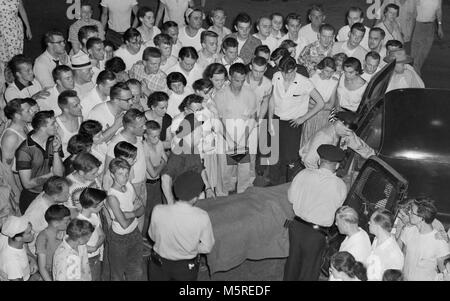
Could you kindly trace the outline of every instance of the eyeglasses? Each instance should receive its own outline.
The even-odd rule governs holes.
[[[66,40],[62,40],[60,41],[50,42],[48,43],[55,44],[65,44],[66,42]]]
[[[134,99],[134,97],[129,98],[125,99],[120,98],[116,98],[116,99],[128,102]]]

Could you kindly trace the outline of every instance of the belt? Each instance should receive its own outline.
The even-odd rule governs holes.
[[[188,264],[199,264],[200,262],[200,255],[198,255],[195,257],[191,259],[175,260],[170,260],[162,257],[152,249],[151,254],[151,260],[159,265],[161,265],[169,263]]]
[[[312,223],[306,221],[295,215],[294,220],[308,226],[321,233],[325,235],[326,236],[328,236],[329,227],[325,227]]]

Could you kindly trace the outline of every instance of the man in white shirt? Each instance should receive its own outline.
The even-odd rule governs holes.
[[[203,11],[200,9],[192,9],[190,8],[186,10],[185,16],[187,21],[187,25],[181,28],[178,37],[178,39],[183,47],[194,47],[195,50],[199,51],[202,47],[200,38],[201,34],[204,30],[202,27],[203,17]]]
[[[173,44],[173,40],[172,39],[168,34],[163,34],[163,33],[155,36],[153,40],[156,48],[158,48],[161,52],[161,57],[160,70],[167,74],[168,74],[167,71],[171,68],[176,65],[178,61],[176,56],[172,55]]]
[[[90,111],[97,105],[109,100],[110,91],[113,86],[116,85],[117,81],[115,76],[113,72],[105,70],[100,73],[97,78],[96,85],[85,97],[81,99],[81,102],[83,119],[86,120]]]
[[[357,212],[352,208],[348,206],[342,206],[337,210],[336,215],[335,223],[340,233],[346,236],[345,240],[340,245],[339,251],[346,251],[353,255],[357,261],[361,262],[365,262],[371,251],[371,243],[367,232],[359,227],[359,217]]]
[[[35,100],[42,98],[48,97],[50,93],[46,89],[42,89],[42,87],[38,80],[35,77],[33,70],[32,60],[25,56],[21,54],[14,56],[8,64],[9,67],[14,77],[14,81],[6,89],[4,95],[6,102],[8,102],[16,98],[32,98]]]
[[[123,35],[123,39],[125,43],[119,49],[114,52],[114,56],[119,57],[125,62],[126,68],[126,73],[130,70],[136,62],[142,60],[142,56],[145,49],[142,45],[142,38],[140,32],[134,28],[129,28]]]
[[[369,34],[368,47],[367,51],[373,51],[377,52],[380,56],[382,58],[386,57],[386,53],[387,51],[385,45],[383,45],[383,41],[385,37],[386,34],[384,30],[380,28],[376,27],[370,29]]]
[[[93,74],[92,69],[92,65],[89,56],[82,52],[79,55],[71,57],[73,74],[74,74],[74,80],[75,84],[74,86],[74,90],[77,91],[79,97],[83,98],[93,89],[95,85],[92,81]]]
[[[101,23],[105,29],[108,24],[108,29],[106,33],[106,39],[110,41],[118,48],[122,43],[122,36],[125,31],[130,27],[131,23],[131,19],[132,13],[135,17],[133,23],[133,28],[137,27],[138,23],[137,13],[139,8],[137,0],[102,0],[100,4],[102,8],[101,19]]]
[[[178,38],[179,34],[179,27],[177,23],[173,21],[168,21],[164,23],[163,24],[161,28],[162,33],[166,34],[170,36],[172,40],[172,51],[171,55],[178,57],[179,53],[179,51],[183,46]]]
[[[381,58],[378,52],[372,51],[366,54],[365,60],[363,64],[363,74],[361,74],[361,77],[367,82],[369,82],[376,73],[382,69],[380,68],[379,68],[381,60]]]
[[[33,70],[37,80],[38,80],[42,87],[45,88],[53,87],[55,83],[52,76],[52,72],[55,67],[59,65],[66,65],[70,66],[69,57],[65,51],[66,41],[63,34],[58,31],[50,31],[45,34],[46,51],[36,58]]]
[[[218,59],[218,34],[210,30],[201,32],[201,42],[202,48],[198,52],[199,58],[197,64],[202,68],[200,69],[205,70],[208,65],[215,63]]]
[[[104,70],[105,68],[105,49],[103,42],[100,38],[97,38],[93,37],[95,38],[90,38],[86,43],[87,54],[88,54],[91,61],[92,66],[93,76],[92,81],[95,83],[100,72]]]
[[[349,33],[348,34],[348,39],[344,41],[336,42],[333,47],[332,51],[332,55],[334,55],[343,52],[349,57],[354,57],[360,60],[361,63],[364,62],[365,56],[367,54],[367,50],[363,47],[361,45],[363,38],[366,33],[366,29],[362,23],[353,24]]]
[[[346,14],[347,24],[348,25],[343,26],[338,32],[336,39],[340,42],[345,41],[348,39],[348,35],[351,30],[351,27],[356,23],[363,23],[364,19],[364,13],[362,9],[358,7],[350,7]],[[364,36],[361,43],[361,46],[367,49],[368,49],[368,41],[370,28],[369,28],[365,26],[366,31],[365,32]]]
[[[261,16],[257,22],[256,28],[259,31],[252,36],[262,41],[262,45],[267,45],[269,48],[271,53],[272,52],[278,47],[279,43],[277,39],[273,36],[271,35],[272,23],[270,17],[266,16]]]
[[[59,65],[51,72],[56,85],[47,91],[51,94],[45,98],[37,99],[37,102],[41,111],[52,110],[55,112],[55,116],[61,115],[61,110],[58,105],[58,97],[63,91],[70,90],[74,90],[74,79],[73,72],[71,68],[65,65]]]
[[[318,40],[319,30],[321,26],[326,18],[324,11],[321,5],[313,5],[309,10],[308,16],[310,23],[302,27],[299,32],[300,36],[306,40],[308,45],[317,41]]]
[[[170,205],[158,205],[154,207],[148,232],[151,239],[155,242],[151,256],[151,261],[149,266],[150,272],[150,280],[157,281],[196,281],[198,275],[200,259],[199,254],[210,252],[215,242],[212,226],[208,213],[202,209],[194,206],[198,199],[198,195],[202,192],[204,185],[201,175],[197,172],[193,171],[187,171],[179,176],[174,182],[173,187],[174,193],[178,201]]]
[[[432,223],[436,216],[437,210],[432,201],[425,199],[420,201],[415,201],[411,207],[409,214],[410,220],[412,227],[406,227],[403,229],[398,242],[405,255],[405,261],[403,270],[404,276],[407,281],[436,281],[438,276],[438,271],[443,272],[444,269],[443,260],[450,255],[450,249],[448,243],[444,240],[436,239],[437,230],[433,229]]]
[[[197,51],[192,47],[182,47],[179,53],[178,64],[168,70],[168,74],[174,72],[178,72],[182,73],[185,77],[187,81],[186,87],[192,89],[192,84],[198,79],[202,78],[202,68],[197,65],[198,55]]]

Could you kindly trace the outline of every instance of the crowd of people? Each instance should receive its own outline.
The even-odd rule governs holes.
[[[290,248],[284,274],[284,280],[318,280],[327,230],[335,222],[341,233],[347,236],[339,252],[331,257],[330,280],[434,280],[439,276],[446,280],[449,250],[446,232],[434,225],[436,209],[428,200],[412,202],[405,212],[402,226],[395,225],[398,244],[390,233],[394,226],[392,213],[379,210],[370,219],[370,231],[376,238],[371,245],[367,232],[358,227],[358,215],[351,207],[341,207],[349,188],[334,174],[345,149],[349,148],[367,159],[376,152],[354,133],[354,125],[365,89],[373,76],[387,64],[395,61],[395,70],[387,90],[425,86],[419,74],[432,44],[436,22],[439,36],[443,37],[441,0],[385,0],[378,21],[371,27],[364,25],[364,11],[352,6],[346,13],[347,24],[339,29],[326,22],[326,9],[318,4],[310,7],[305,20],[298,11],[285,16],[275,13],[253,20],[246,12],[236,15],[231,29],[226,27],[226,9],[215,8],[208,12],[191,1],[160,0],[157,13],[133,0],[101,0],[101,20],[94,20],[92,5],[82,1],[79,19],[68,28],[52,29],[45,34],[45,51],[34,60],[23,54],[23,37],[32,38],[32,28],[21,0],[0,0],[0,70],[1,191],[0,279],[5,280],[93,280],[144,280],[143,256],[150,255],[148,280],[196,280],[202,264],[199,255],[210,252],[215,242],[211,221],[206,211],[194,206],[198,199],[213,198],[246,191],[259,175],[268,186],[287,183],[289,166],[300,158],[304,169],[296,175],[287,193],[296,215],[289,228]]]

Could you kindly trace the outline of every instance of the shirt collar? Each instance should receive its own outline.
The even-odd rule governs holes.
[[[26,86],[22,84],[19,80],[15,79],[14,82],[17,88],[21,91],[28,87],[29,87],[33,85],[33,82],[32,81],[28,82],[28,85]]]

